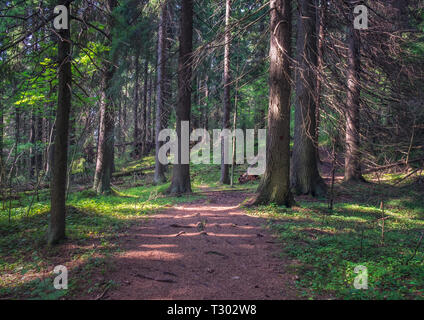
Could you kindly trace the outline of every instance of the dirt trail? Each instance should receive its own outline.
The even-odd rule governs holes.
[[[208,197],[188,204],[178,204],[155,215],[145,224],[132,228],[122,240],[125,253],[117,257],[115,263],[117,269],[106,277],[119,284],[118,288],[107,293],[103,299],[268,299],[296,299],[292,276],[285,269],[287,262],[278,257],[282,247],[263,226],[266,220],[260,218],[248,216],[239,208],[239,204],[250,195],[238,192],[206,192]]]

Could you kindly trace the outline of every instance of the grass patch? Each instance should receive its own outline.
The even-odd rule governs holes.
[[[18,204],[15,200],[10,211],[10,223],[8,208],[0,211],[0,297],[35,299],[49,299],[70,298],[81,293],[82,287],[87,292],[103,290],[105,285],[101,280],[92,279],[90,275],[96,273],[104,273],[112,267],[109,262],[111,254],[116,253],[119,249],[119,237],[130,225],[141,222],[159,209],[181,202],[189,202],[199,196],[193,195],[178,197],[169,197],[162,194],[169,184],[165,184],[160,186],[143,186],[120,190],[115,192],[111,195],[98,196],[90,190],[71,193],[67,202],[66,228],[67,241],[59,246],[51,248],[45,245],[50,209],[48,201],[36,202],[28,212],[30,197],[20,199]],[[60,263],[73,270],[69,271],[80,276],[70,278],[69,290],[54,290],[52,269]]]
[[[248,210],[253,214],[268,217],[269,226],[278,236],[284,247],[284,254],[294,261],[290,269],[298,276],[297,285],[304,295],[311,298],[364,299],[424,299],[424,243],[417,250],[417,245],[424,228],[424,196],[423,188],[408,184],[397,186],[390,184],[360,184],[338,185],[336,190],[337,202],[333,211],[330,213],[325,202],[298,201],[299,207],[288,209],[276,206],[264,206]],[[357,275],[354,270],[359,264],[368,268],[368,290],[358,290],[354,288],[354,280]],[[382,212],[380,205],[383,199],[385,208],[384,239],[382,237]]]

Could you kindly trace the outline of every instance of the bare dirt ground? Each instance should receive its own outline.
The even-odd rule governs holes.
[[[146,223],[132,228],[122,240],[124,253],[116,257],[114,263],[116,269],[105,277],[119,284],[117,288],[106,293],[101,299],[234,299],[238,300],[249,299],[298,299],[294,285],[294,276],[286,271],[289,262],[279,257],[282,248],[268,230],[264,229],[265,219],[246,215],[239,206],[250,194],[238,192],[206,192],[207,197],[188,204],[179,204],[166,209],[155,215]]]

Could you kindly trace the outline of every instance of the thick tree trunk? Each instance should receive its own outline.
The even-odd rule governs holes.
[[[231,0],[226,0],[225,32],[224,72],[223,79],[224,92],[223,103],[223,108],[222,129],[230,129],[230,113],[231,109],[230,86],[230,43],[231,39],[229,22],[230,24],[231,4]],[[222,139],[221,144],[221,172],[220,183],[225,184],[230,184],[229,167],[230,167],[226,158],[230,156],[228,150],[224,150],[224,139]]]
[[[72,81],[71,60],[70,28],[58,31],[60,36],[58,47],[58,63],[59,67],[58,72],[59,76],[58,93],[58,102],[56,116],[56,133],[54,143],[53,168],[52,166],[53,175],[51,183],[51,208],[48,235],[48,244],[54,244],[65,238],[65,213],[67,169],[69,122],[69,118],[71,106],[71,85]],[[57,4],[66,4],[69,13],[69,6],[66,1],[62,0]]]
[[[115,70],[117,56],[116,52],[112,54],[112,63],[105,66],[105,70],[103,71],[102,88],[102,94],[100,106],[99,140],[98,145],[98,150],[93,189],[99,194],[104,193],[109,193],[111,190],[111,179],[113,171],[114,143],[114,131],[115,123],[114,114],[115,112],[112,98],[110,95],[110,89],[112,85],[112,81]],[[112,30],[114,25],[111,13],[117,5],[117,0],[107,0],[107,10],[109,14],[109,19],[108,23],[110,33]]]
[[[165,99],[166,95],[165,93],[167,78],[167,61],[168,35],[167,31],[168,25],[168,4],[166,1],[162,6],[160,17],[158,35],[158,57],[157,75],[156,104],[155,125],[156,129],[155,136],[155,168],[154,179],[155,183],[163,183],[166,181],[165,172],[165,166],[159,162],[158,156],[159,150],[163,143],[158,138],[159,133],[164,127],[165,114],[164,110],[166,102]]]
[[[290,190],[289,180],[290,176],[290,96],[291,92],[290,77],[291,78],[289,56],[291,52],[291,0],[270,0],[270,29],[271,33],[270,46],[270,75],[269,84],[270,88],[269,99],[268,126],[268,132],[266,160],[266,168],[264,176],[258,189],[258,194],[254,204],[263,204],[272,203],[289,206],[293,205],[293,197]]]
[[[358,180],[364,180],[361,173],[360,146],[360,120],[359,116],[360,104],[360,70],[361,66],[360,57],[360,32],[353,27],[353,18],[348,27],[348,59],[347,82],[348,91],[347,91],[346,114],[346,142],[345,165],[345,181]],[[352,13],[356,0],[350,0]]]
[[[190,193],[191,191],[190,175],[189,164],[182,164],[181,160],[183,156],[181,150],[182,143],[188,143],[181,139],[182,135],[181,124],[182,121],[190,121],[191,103],[191,90],[192,62],[193,18],[193,0],[182,0],[181,17],[180,24],[181,28],[180,33],[179,63],[178,94],[178,99],[176,111],[176,127],[178,142],[178,164],[173,165],[173,173],[171,185],[168,191],[172,194]]]
[[[297,53],[296,86],[295,121],[294,142],[291,170],[291,188],[297,194],[323,195],[327,188],[318,171],[315,140],[316,128],[316,75],[315,71],[317,64],[316,19],[316,13],[314,4],[314,0],[298,0],[298,19],[297,26],[298,30],[297,37]]]

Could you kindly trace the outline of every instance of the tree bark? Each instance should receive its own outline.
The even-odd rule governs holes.
[[[36,128],[35,129],[36,123],[36,119],[34,107],[33,107],[31,111],[30,120],[30,130],[29,141],[30,145],[29,156],[30,157],[29,162],[29,178],[32,179],[34,178],[35,169],[36,161],[36,146],[35,148],[36,140],[36,132],[35,134]]]
[[[128,94],[128,81],[125,86],[125,90],[124,103],[122,113],[122,119],[121,126],[122,128],[126,128],[127,122],[127,112]],[[126,152],[126,146],[125,142],[126,138],[125,131],[123,131],[123,140],[124,144],[123,144],[121,152],[122,154]]]
[[[122,126],[122,98],[120,97],[118,101],[118,110],[117,121],[116,136],[116,140],[120,145],[125,142],[123,141]]]
[[[59,80],[58,89],[58,102],[56,116],[56,133],[54,143],[53,168],[52,166],[53,175],[51,183],[51,208],[48,235],[48,242],[50,245],[55,244],[65,238],[66,187],[67,175],[68,146],[69,126],[69,118],[71,106],[71,85],[72,81],[71,58],[70,28],[58,31],[60,37],[58,41],[58,62],[59,66],[58,71]],[[69,6],[68,1],[62,0],[58,4],[66,5],[69,13]]]
[[[224,91],[223,104],[223,108],[222,129],[230,129],[230,114],[231,110],[230,85],[230,43],[231,39],[229,22],[230,24],[231,4],[231,0],[226,0],[225,30],[224,69],[223,81]],[[224,137],[221,142],[221,171],[220,184],[230,184],[229,168],[229,164],[225,164],[226,160],[224,155],[230,156],[228,150],[224,150]]]
[[[191,193],[190,172],[189,164],[182,164],[181,161],[182,157],[181,148],[182,143],[181,139],[182,135],[181,124],[182,121],[190,121],[191,103],[191,87],[192,65],[193,17],[193,0],[182,0],[180,26],[180,40],[178,74],[178,99],[176,111],[176,129],[178,141],[178,164],[173,165],[173,173],[171,185],[168,191],[172,194]]]
[[[139,61],[139,53],[137,52],[135,59],[135,68],[134,89],[134,93],[133,116],[133,120],[134,126],[133,137],[134,145],[133,156],[135,159],[139,157],[140,152],[139,147],[139,142],[140,132],[138,124],[139,122],[139,118],[138,111],[140,103],[139,94],[140,94],[139,87],[139,74],[140,70]]]
[[[164,128],[165,112],[164,108],[166,103],[165,99],[166,95],[165,93],[167,80],[167,61],[168,35],[167,31],[168,27],[168,4],[167,1],[162,4],[162,8],[160,16],[158,35],[158,57],[157,75],[156,104],[155,125],[156,129],[155,136],[155,164],[154,183],[163,183],[166,181],[165,172],[165,166],[159,162],[158,156],[159,150],[163,144],[158,138],[159,132]]]
[[[113,171],[114,141],[114,112],[115,114],[113,102],[110,91],[112,85],[112,81],[115,70],[117,55],[115,51],[112,55],[112,63],[105,65],[102,77],[102,94],[100,106],[100,114],[99,137],[98,150],[93,189],[99,194],[111,192],[111,179]],[[109,22],[108,20],[109,31],[111,32],[114,26],[113,18],[110,14],[117,5],[117,0],[107,0],[107,10],[109,14]]]
[[[318,161],[320,162],[319,149],[318,150],[319,142],[320,122],[321,98],[322,84],[322,80],[324,69],[324,45],[325,33],[327,2],[323,1],[315,0],[317,13],[316,18],[316,30],[318,35],[317,42],[317,69],[318,75],[316,79],[317,82],[316,87],[316,121],[315,140],[315,144],[317,148],[316,156]]]
[[[110,181],[112,176],[114,135],[114,112],[112,102],[108,94],[108,93],[113,75],[111,70],[103,72],[102,87],[102,91],[100,105],[99,139],[98,146],[96,168],[94,182],[94,190],[99,194],[110,192]]]
[[[206,73],[204,81],[204,100],[203,113],[204,123],[203,128],[207,130],[209,129],[209,110],[208,106],[209,98],[209,87],[208,83],[209,79],[209,77]]]
[[[318,171],[315,140],[316,128],[316,81],[317,77],[315,71],[317,64],[316,20],[316,14],[314,0],[298,0],[297,45],[297,57],[296,80],[295,123],[294,138],[294,142],[291,171],[291,187],[294,193],[299,194],[309,194],[313,196],[321,195],[325,194],[326,186]]]
[[[289,56],[291,52],[291,0],[270,0],[270,29],[271,33],[270,44],[270,75],[269,82],[270,90],[269,97],[268,130],[266,168],[264,176],[258,189],[258,194],[254,202],[256,204],[264,204],[273,203],[280,205],[291,206],[294,201],[290,189],[289,181],[290,175],[290,99],[291,89],[290,80],[291,76],[290,67]]]
[[[143,106],[142,110],[141,137],[141,156],[143,156],[146,154],[147,136],[147,102],[148,80],[148,61],[147,57],[148,53],[146,47],[146,55],[144,69],[144,75],[143,96]]]
[[[43,140],[43,124],[42,117],[38,114],[36,117],[36,136],[35,138],[36,142],[40,144],[36,146],[36,168],[37,178],[39,173],[42,169],[43,159],[43,154],[41,148],[40,150],[40,145],[42,144]]]
[[[353,22],[352,18],[348,26],[348,33],[347,37],[348,41],[348,59],[347,82],[348,91],[347,91],[346,114],[346,136],[345,140],[346,144],[345,161],[345,181],[357,180],[356,181],[364,180],[361,173],[360,146],[360,120],[359,116],[360,104],[360,70],[361,66],[360,49],[361,42],[359,30],[354,29]],[[354,0],[350,0],[350,8],[352,13],[356,1]]]
[[[148,90],[147,107],[147,111],[146,130],[146,140],[149,146],[152,142],[151,130],[152,121],[152,74],[150,74],[148,83]]]
[[[4,174],[5,172],[3,155],[4,141],[4,115],[3,113],[4,111],[2,103],[3,99],[2,93],[0,90],[0,189],[4,188],[3,187],[4,181]]]
[[[21,111],[20,106],[17,106],[15,110],[15,147],[17,151],[17,149],[20,143],[21,139],[20,140],[21,126]],[[17,176],[18,176],[20,172],[20,168],[22,167],[22,159],[15,164],[16,167],[15,171]]]

